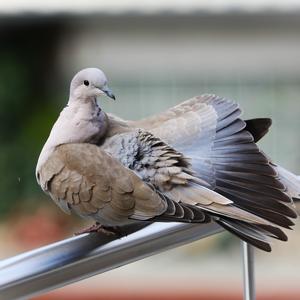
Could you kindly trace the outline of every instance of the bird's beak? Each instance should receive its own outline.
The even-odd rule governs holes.
[[[114,100],[116,99],[112,91],[108,86],[104,86],[102,89],[101,87],[101,91],[105,93],[106,95]]]

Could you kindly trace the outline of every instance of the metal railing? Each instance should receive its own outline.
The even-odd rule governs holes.
[[[221,227],[214,223],[202,224],[158,223],[154,223],[147,226],[144,225],[126,228],[127,236],[120,238],[113,236],[108,236],[101,233],[83,235],[71,238],[13,257],[0,262],[0,299],[26,299],[37,295],[115,268],[161,252],[224,231]],[[253,258],[251,253],[249,254],[249,246],[245,245],[244,269],[245,289],[244,297],[248,300],[255,300],[253,273]]]

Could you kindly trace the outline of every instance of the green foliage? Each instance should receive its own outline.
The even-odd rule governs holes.
[[[35,181],[35,165],[40,149],[48,134],[52,124],[56,117],[53,102],[42,99],[35,94],[35,84],[39,84],[39,80],[33,81],[26,61],[20,61],[16,55],[5,53],[0,57],[0,155],[0,171],[1,173],[0,186],[1,199],[0,204],[0,217],[2,217],[18,204],[23,205],[26,200],[41,192]]]

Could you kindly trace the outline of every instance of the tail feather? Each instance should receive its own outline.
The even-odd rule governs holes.
[[[247,224],[248,225],[245,229],[245,227],[238,226],[231,221],[227,220],[216,220],[217,223],[230,232],[246,242],[258,248],[267,252],[271,252],[272,249],[270,245],[270,241],[263,236],[259,231],[255,230],[251,230],[251,227]]]
[[[255,143],[261,139],[269,130],[269,129],[272,124],[272,120],[268,118],[257,118],[255,119],[245,120],[246,125],[245,130],[249,131],[252,135]]]
[[[243,240],[263,250],[267,251],[271,251],[271,245],[270,247],[271,242],[270,238],[274,238],[283,241],[287,241],[288,239],[286,235],[280,228],[268,225],[261,225],[245,223],[235,220],[222,218],[224,219],[216,220],[217,223],[223,227]]]

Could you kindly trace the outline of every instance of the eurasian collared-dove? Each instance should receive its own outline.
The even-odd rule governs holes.
[[[298,217],[291,204],[293,197],[299,197],[300,184],[296,176],[273,164],[259,149],[255,143],[267,132],[271,123],[271,119],[258,119],[243,121],[240,117],[241,111],[237,104],[227,99],[212,95],[204,95],[192,98],[160,114],[138,121],[126,121],[102,111],[97,102],[97,97],[106,94],[110,97],[115,98],[107,85],[107,78],[101,70],[94,68],[88,68],[77,73],[71,83],[69,100],[53,127],[49,137],[43,148],[38,161],[36,171],[37,179],[43,190],[66,212],[74,212],[83,217],[88,217],[105,226],[121,226],[143,220],[153,221],[205,222],[214,221],[244,240],[263,250],[270,251],[269,236],[284,241],[288,239],[280,227],[289,228],[294,224],[290,219]]]

